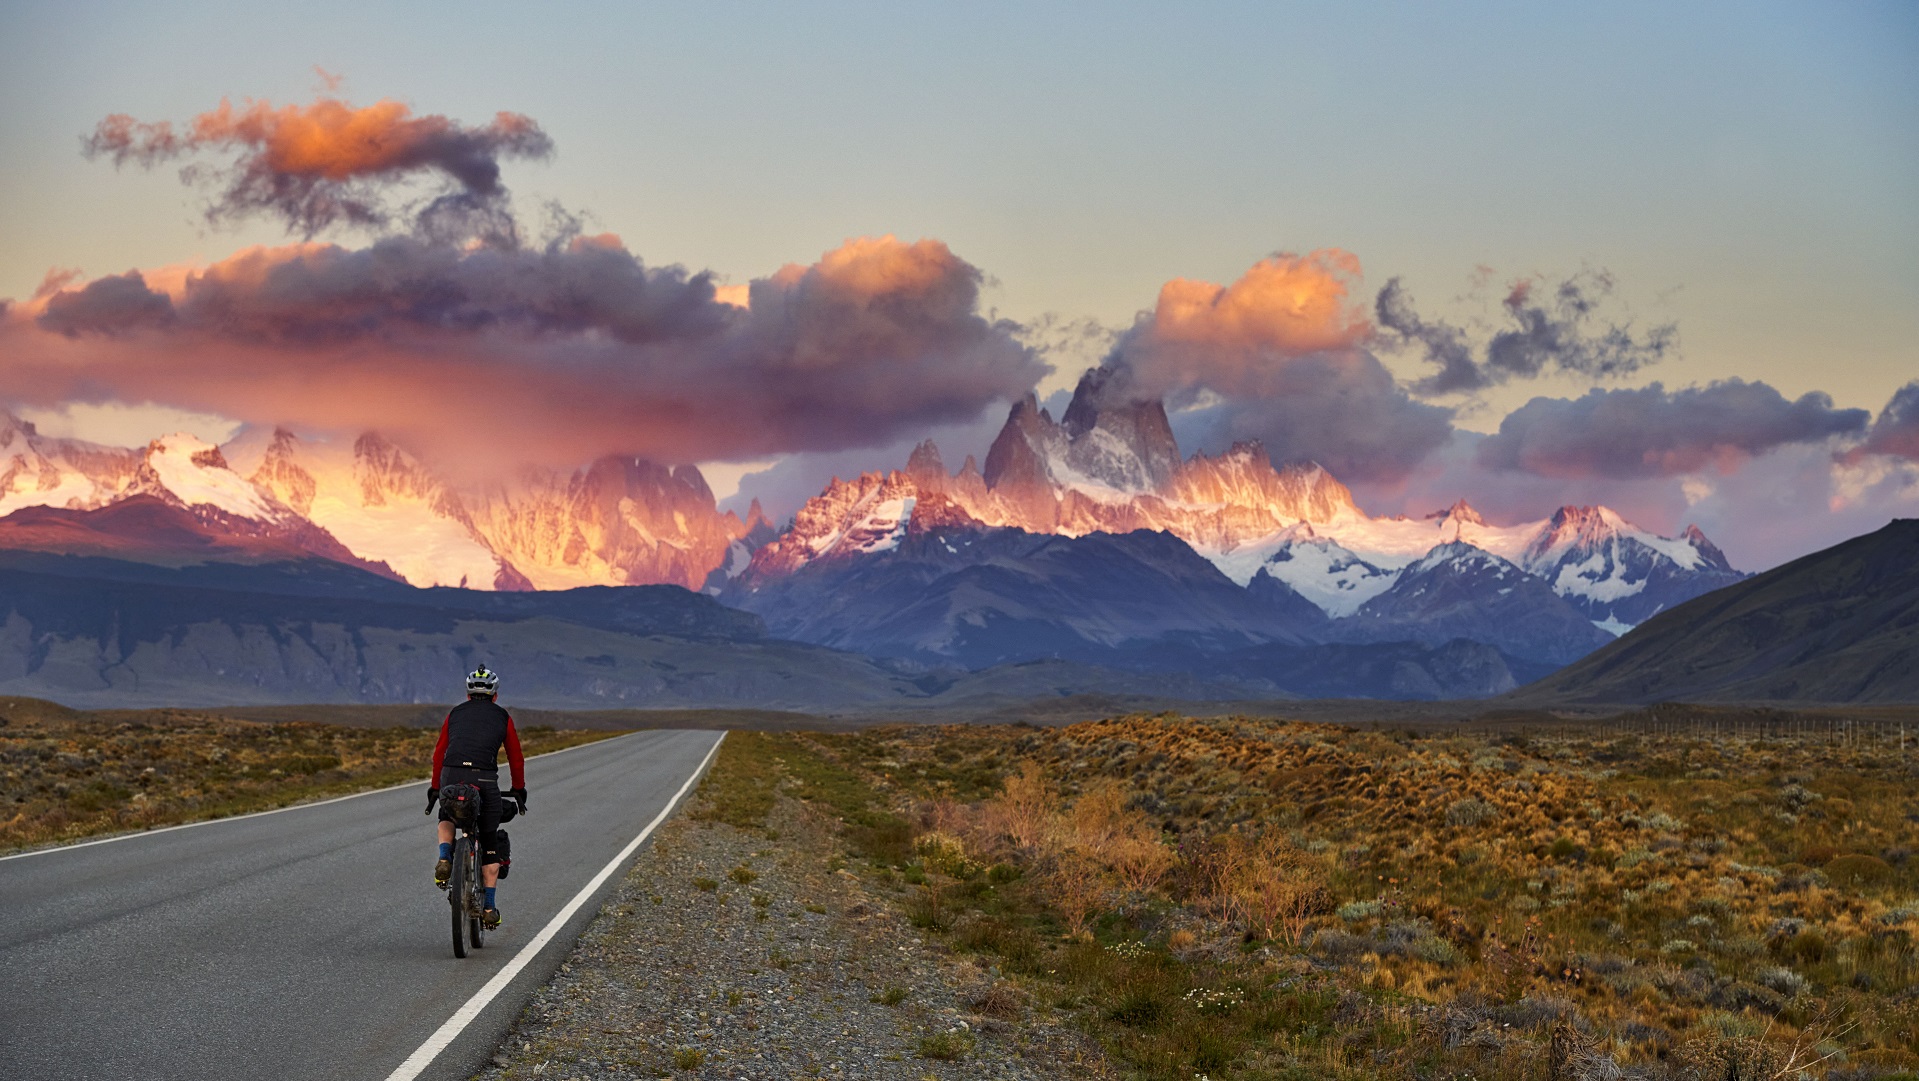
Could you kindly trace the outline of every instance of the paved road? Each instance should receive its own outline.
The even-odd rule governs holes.
[[[434,1034],[660,812],[716,744],[712,732],[652,731],[529,760],[530,815],[509,825],[516,862],[498,897],[507,924],[464,961],[452,957],[447,904],[431,883],[432,836],[421,784],[322,805],[0,861],[0,1076],[52,1080],[384,1079]],[[599,906],[589,902],[420,1077],[467,1078],[491,1053],[532,991],[547,978]]]

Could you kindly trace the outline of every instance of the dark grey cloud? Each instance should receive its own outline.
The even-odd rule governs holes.
[[[1897,390],[1874,422],[1863,443],[1843,454],[1846,461],[1856,461],[1868,455],[1879,455],[1919,462],[1919,380],[1915,380]]]
[[[403,235],[354,249],[330,246],[245,251],[189,279],[178,309],[183,326],[229,338],[265,343],[320,343],[370,338],[389,341],[407,335],[515,334],[537,341],[592,334],[626,344],[697,340],[724,331],[739,310],[717,302],[710,277],[677,266],[649,267],[612,239],[562,237],[540,249],[464,249]]]
[[[1413,301],[1398,277],[1388,280],[1376,296],[1375,313],[1378,324],[1405,342],[1421,346],[1427,360],[1440,370],[1418,383],[1423,392],[1437,394],[1478,389],[1488,384],[1488,376],[1475,359],[1473,345],[1462,330],[1442,322],[1428,322],[1418,315]]]
[[[1835,408],[1830,396],[1816,391],[1790,401],[1767,384],[1734,379],[1669,392],[1659,383],[1636,389],[1593,390],[1577,399],[1536,398],[1504,417],[1498,431],[1478,445],[1478,462],[1485,467],[1562,478],[1599,476],[1621,478],[1670,476],[1715,467],[1729,471],[1749,457],[1783,446],[1863,433],[1870,417],[1866,410]]]
[[[1423,318],[1399,278],[1390,279],[1376,297],[1374,307],[1383,346],[1416,349],[1438,370],[1412,384],[1414,392],[1425,395],[1474,392],[1516,378],[1529,378],[1550,373],[1568,373],[1594,378],[1627,376],[1664,359],[1677,350],[1677,330],[1673,324],[1656,325],[1640,333],[1628,322],[1609,321],[1602,311],[1614,290],[1614,279],[1603,270],[1579,273],[1549,288],[1532,280],[1517,282],[1500,306],[1509,325],[1493,334],[1480,350],[1462,328]]]
[[[807,266],[791,265],[750,285],[748,308],[721,301],[709,275],[645,265],[613,237],[570,237],[538,250],[450,246],[402,235],[360,249],[314,244],[249,249],[210,267],[151,275],[179,285],[171,295],[150,289],[138,272],[60,289],[46,299],[35,323],[0,324],[0,382],[22,401],[56,403],[80,396],[166,403],[264,425],[286,424],[331,431],[377,429],[414,448],[497,466],[531,460],[564,467],[614,451],[676,463],[871,446],[922,434],[931,425],[963,422],[1029,391],[1047,371],[1004,323],[979,312],[980,271],[936,241],[854,240]]]
[[[175,313],[169,296],[150,289],[140,271],[132,270],[124,274],[99,278],[78,289],[59,291],[50,296],[36,323],[43,329],[71,337],[89,334],[102,335],[119,335],[171,326],[175,321]]]
[[[1189,395],[1171,420],[1182,446],[1219,449],[1249,438],[1262,442],[1275,462],[1314,460],[1346,482],[1393,482],[1403,478],[1452,436],[1452,410],[1412,399],[1375,357],[1358,350],[1302,356],[1272,370],[1257,388],[1243,387],[1232,396]]]

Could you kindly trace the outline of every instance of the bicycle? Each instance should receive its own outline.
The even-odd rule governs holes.
[[[441,791],[439,806],[454,829],[450,877],[444,888],[448,896],[453,947],[456,958],[464,958],[469,944],[474,949],[484,948],[485,934],[485,888],[482,873],[482,848],[478,827],[484,795],[478,787],[470,785],[451,785]],[[506,855],[504,832],[500,835],[501,855]],[[499,873],[505,877],[504,859]]]

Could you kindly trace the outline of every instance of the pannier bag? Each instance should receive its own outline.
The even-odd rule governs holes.
[[[477,786],[465,784],[455,784],[442,787],[440,798],[440,818],[471,829],[477,826],[482,805],[482,792]]]
[[[507,832],[503,830],[496,830],[495,835],[496,844],[494,851],[498,859],[498,877],[503,880],[509,875],[511,863],[510,852],[510,841]]]

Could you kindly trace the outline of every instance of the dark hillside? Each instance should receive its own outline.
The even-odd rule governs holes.
[[[1919,520],[1895,520],[1884,528],[1695,599],[1657,616],[1598,652],[1514,693],[1512,700],[1528,704],[1595,702],[1637,703],[1659,701],[1782,701],[1852,703],[1919,702]]]

